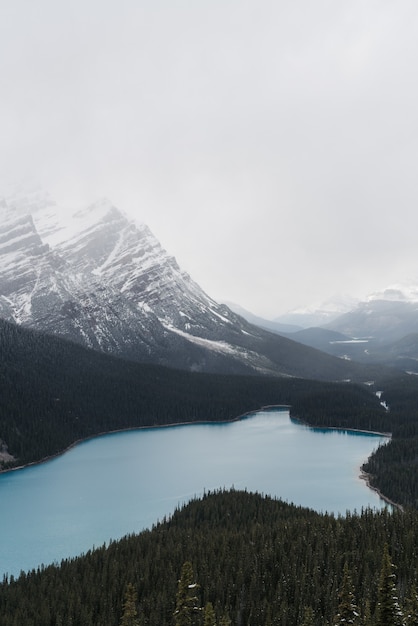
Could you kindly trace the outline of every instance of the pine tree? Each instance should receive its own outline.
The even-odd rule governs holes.
[[[271,606],[269,605],[267,605],[266,614],[265,619],[264,626],[272,626],[273,622],[272,621],[271,610]]]
[[[120,622],[120,626],[139,626],[140,624],[138,617],[136,605],[137,601],[137,593],[134,586],[130,583],[128,583],[123,604],[123,614]]]
[[[368,599],[367,598],[365,605],[363,613],[362,622],[361,621],[362,626],[372,626],[373,622],[371,614],[370,600]]]
[[[310,607],[305,607],[302,621],[301,626],[314,626],[314,613],[312,608]]]
[[[334,619],[334,625],[337,626],[349,624],[353,624],[354,625],[359,623],[359,611],[355,602],[354,589],[349,572],[348,565],[346,562],[344,568],[342,585],[339,594],[339,603],[337,615]]]
[[[406,626],[418,626],[418,596],[415,584],[412,588],[409,598],[407,599],[405,611],[405,622]]]
[[[181,575],[178,584],[178,589],[176,597],[176,608],[174,614],[174,622],[175,626],[193,626],[195,622],[194,617],[200,610],[198,602],[198,598],[196,594],[198,590],[198,586],[194,579],[192,564],[188,560],[182,565]]]
[[[205,605],[204,614],[204,619],[203,626],[216,626],[216,619],[215,612],[213,606],[211,602],[209,602]]]
[[[394,570],[394,566],[391,561],[387,544],[385,544],[383,553],[381,569],[378,588],[377,607],[375,626],[397,626],[402,624],[402,614],[399,606],[397,594]]]

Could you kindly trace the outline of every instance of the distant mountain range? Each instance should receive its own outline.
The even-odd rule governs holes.
[[[372,294],[364,301],[356,303],[349,309],[349,300],[340,301],[333,305],[331,301],[324,307],[294,311],[282,316],[271,322],[270,328],[276,332],[309,346],[346,360],[353,360],[365,363],[380,363],[412,373],[418,373],[418,286],[412,284],[389,287],[382,292]],[[284,328],[284,320],[300,323],[300,327],[289,331]],[[265,328],[265,322],[259,320],[254,322]]]
[[[294,376],[327,380],[364,380],[370,377],[369,371],[356,364],[332,357],[252,324],[226,306],[216,302],[206,294],[162,247],[146,225],[135,223],[107,200],[102,200],[80,211],[65,213],[43,193],[6,197],[0,205],[0,318],[44,332],[64,337],[93,349],[134,360],[190,370],[221,373],[272,374],[276,376]]]
[[[298,329],[304,329],[312,327],[320,327],[329,323],[343,314],[352,310],[358,305],[359,300],[353,297],[346,295],[337,295],[324,301],[318,304],[296,308],[278,316],[273,321],[279,324],[287,324],[299,327]]]
[[[251,323],[260,327],[280,334],[293,333],[303,329],[303,326],[295,324],[281,322],[277,320],[269,320],[256,315],[237,304],[232,302],[226,301],[225,304],[234,312],[244,318]]]

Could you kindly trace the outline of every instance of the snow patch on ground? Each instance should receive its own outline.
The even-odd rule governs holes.
[[[181,330],[166,322],[164,322],[163,325],[168,331],[175,333],[183,337],[189,341],[198,345],[200,345],[206,348],[214,351],[232,355],[238,355],[239,351],[236,347],[231,345],[224,341],[211,340],[200,337],[195,336]]]

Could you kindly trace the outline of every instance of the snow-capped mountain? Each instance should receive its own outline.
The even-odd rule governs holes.
[[[380,342],[388,342],[397,340],[411,333],[418,333],[418,302],[392,299],[370,299],[360,303],[357,307],[332,321],[326,328],[354,338],[370,338]]]
[[[196,334],[203,340],[210,327],[229,324],[228,313],[207,297],[202,291],[164,250],[145,225],[137,225],[105,199],[62,220],[52,202],[3,202],[0,238],[0,270],[1,315],[18,323],[65,336],[93,348],[124,355],[162,359],[168,334],[172,350],[185,341],[184,333],[191,337]],[[228,352],[227,345],[211,346],[221,352]],[[31,216],[27,214],[28,205],[32,212]]]
[[[307,345],[314,346],[328,354],[365,363],[378,363],[398,368],[411,373],[418,373],[418,289],[417,282],[393,285],[380,292],[374,292],[350,310],[338,316],[320,328],[311,328],[289,336]]]
[[[330,323],[335,319],[356,307],[359,301],[358,299],[347,295],[339,295],[320,303],[304,307],[299,307],[277,317],[274,321],[277,323],[295,325],[300,328],[318,327]]]
[[[234,302],[226,301],[223,303],[228,306],[231,310],[245,319],[252,324],[273,332],[280,334],[289,334],[301,330],[301,327],[296,325],[286,324],[266,319],[256,315]]]
[[[7,198],[0,206],[0,317],[46,332],[62,336],[94,349],[137,360],[157,363],[199,371],[250,373],[263,373],[337,379],[355,376],[353,366],[348,372],[346,364],[252,325],[223,305],[217,303],[206,294],[162,247],[147,226],[135,222],[105,199],[79,211],[62,213],[46,194],[38,193],[28,197],[24,195]]]

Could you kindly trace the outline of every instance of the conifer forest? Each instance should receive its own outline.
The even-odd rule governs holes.
[[[342,517],[323,515],[260,495],[237,491],[218,491],[194,500],[151,529],[91,551],[81,557],[61,562],[60,566],[43,567],[14,579],[5,579],[0,587],[0,623],[12,626],[38,626],[70,624],[74,626],[187,626],[231,625],[242,626],[324,626],[354,624],[365,626],[416,625],[418,617],[418,599],[416,587],[418,548],[418,514],[412,510],[374,513],[368,510]]]

